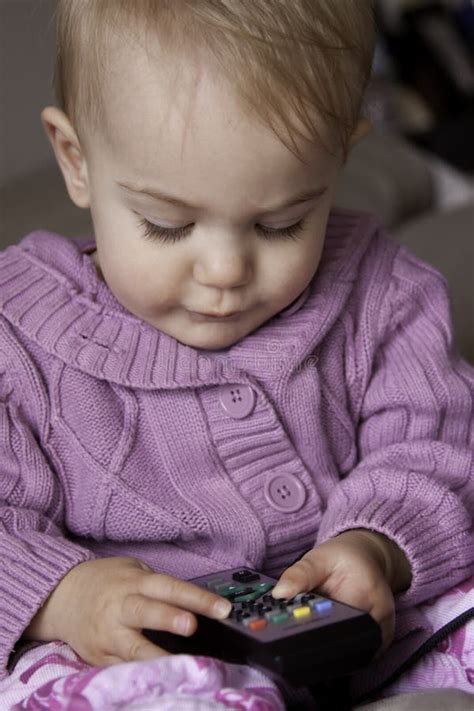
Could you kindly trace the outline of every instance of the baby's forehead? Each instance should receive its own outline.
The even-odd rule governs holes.
[[[204,58],[198,62],[189,51],[180,55],[178,61],[158,47],[145,47],[140,43],[126,43],[123,50],[115,41],[107,54],[107,60],[100,69],[100,81],[104,106],[119,113],[125,101],[131,102],[137,113],[143,112],[147,105],[147,99],[151,99],[155,96],[160,98],[160,115],[180,104],[187,110],[185,105],[193,100],[204,75],[210,80],[225,83],[212,68],[211,64],[204,66]]]
[[[203,52],[186,50],[177,62],[167,57],[160,47],[155,47],[150,38],[145,45],[141,42],[127,42],[122,52],[117,40],[111,50],[109,60],[102,68],[104,118],[110,143],[117,150],[133,149],[133,153],[146,165],[155,153],[161,153],[163,143],[168,144],[166,159],[182,162],[185,152],[191,150],[196,142],[207,151],[225,151],[227,144],[230,149],[235,141],[240,142],[239,150],[253,161],[263,158],[271,165],[280,164],[288,152],[274,131],[243,104],[239,96],[211,59]],[[308,163],[326,161],[330,158],[322,143],[316,147],[313,137],[307,136],[308,132],[296,119],[301,135],[295,139]],[[229,162],[234,160],[229,149]],[[326,127],[321,123],[323,133]]]

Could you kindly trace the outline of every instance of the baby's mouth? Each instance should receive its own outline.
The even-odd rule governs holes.
[[[190,316],[191,320],[201,323],[204,322],[220,322],[237,321],[241,316],[243,312],[239,312],[225,316],[225,317],[214,316],[207,314],[196,312],[189,310],[188,312]]]

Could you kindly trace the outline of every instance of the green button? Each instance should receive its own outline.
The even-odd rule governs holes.
[[[256,586],[255,585],[255,590],[257,590],[262,594],[266,593],[274,587],[274,583],[261,583]]]
[[[233,598],[233,602],[248,602],[253,601],[257,599],[261,596],[262,592],[258,591],[252,593],[250,593]]]
[[[234,598],[234,602],[248,602],[257,600],[259,598],[269,590],[275,586],[271,583],[261,583],[254,587],[254,591],[238,597]]]
[[[269,615],[267,619],[271,622],[276,624],[280,624],[286,621],[290,616],[289,614],[285,612],[280,612],[282,613],[277,613],[270,615]]]
[[[226,584],[224,585],[219,585],[214,588],[215,592],[220,595],[224,597],[229,597],[244,591],[246,588],[245,586],[230,584]]]

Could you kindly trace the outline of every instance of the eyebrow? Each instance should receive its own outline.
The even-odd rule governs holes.
[[[115,181],[117,185],[127,191],[136,193],[147,196],[160,201],[166,202],[178,207],[198,210],[199,208],[177,197],[155,189],[141,186],[121,181]],[[327,185],[316,189],[300,192],[282,203],[265,210],[263,214],[279,211],[291,206],[299,204],[316,198],[322,195],[327,189]]]

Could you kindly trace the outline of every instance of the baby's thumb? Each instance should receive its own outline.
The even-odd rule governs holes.
[[[323,568],[317,562],[316,550],[312,550],[306,554],[298,561],[283,572],[278,582],[272,591],[273,597],[289,599],[301,592],[307,592],[316,588],[323,582],[325,577]]]

